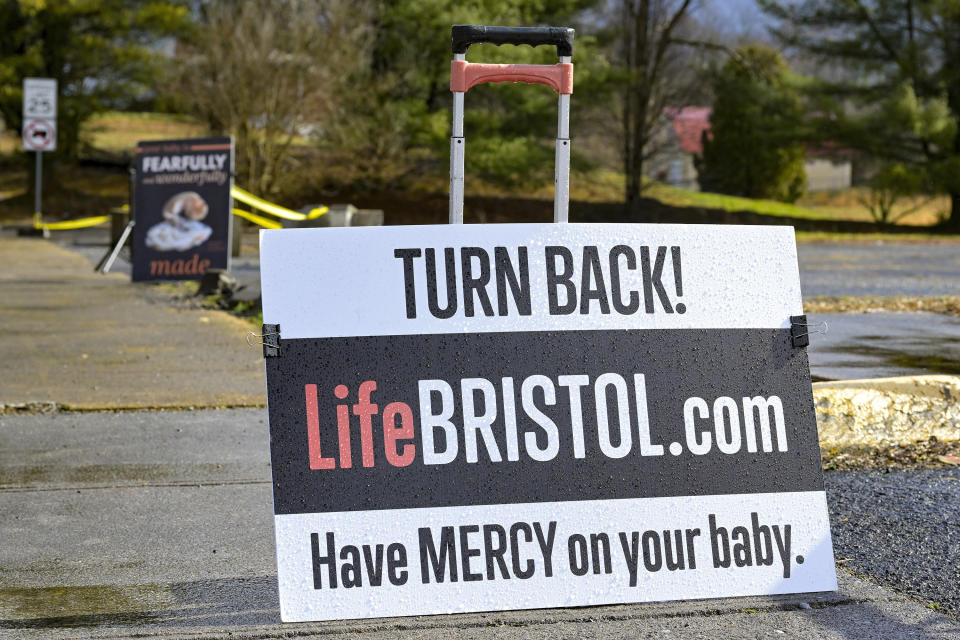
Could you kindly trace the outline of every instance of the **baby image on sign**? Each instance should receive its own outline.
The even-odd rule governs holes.
[[[209,212],[209,207],[205,200],[195,192],[189,191],[178,194],[167,201],[163,206],[162,213],[164,220],[154,225],[148,230],[146,240],[147,246],[158,251],[184,251],[203,244],[211,236],[212,228],[202,222]]]

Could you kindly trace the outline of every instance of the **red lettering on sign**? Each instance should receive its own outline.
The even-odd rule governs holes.
[[[336,408],[340,458],[340,466],[345,469],[352,468],[351,442],[350,435],[350,428],[349,405],[342,404],[338,404]],[[334,392],[337,398],[345,400],[350,390],[343,384],[336,386]]]
[[[378,413],[378,405],[371,403],[370,398],[372,392],[376,390],[378,384],[374,381],[366,381],[360,384],[358,394],[359,398],[358,402],[353,408],[353,413],[360,418],[362,462],[364,467],[372,467],[374,463],[374,458],[372,436],[372,416]]]
[[[386,407],[382,416],[382,425],[385,456],[389,464],[399,467],[409,466],[416,457],[416,445],[404,442],[415,438],[415,426],[413,410],[408,404],[401,402],[391,402]],[[361,383],[358,390],[358,402],[352,406],[352,413],[359,417],[362,465],[367,468],[375,466],[375,455],[373,443],[373,417],[379,413],[379,406],[371,401],[372,394],[377,388],[377,381],[369,380]],[[316,384],[306,384],[305,388],[308,437],[308,454],[311,470],[338,468],[336,458],[322,458],[320,446],[319,413]],[[339,452],[339,468],[352,469],[351,404],[337,404],[336,409]],[[341,384],[334,387],[334,395],[341,400],[346,399],[350,392],[346,385]]]
[[[319,418],[317,388],[316,384],[306,384],[305,389],[305,397],[307,424],[309,465],[311,469],[335,469],[335,459],[322,457],[319,429]]]
[[[150,260],[150,276],[176,275],[202,275],[207,271],[211,263],[209,259],[200,260],[199,254],[194,254],[191,259],[185,260],[181,259],[167,260]]]
[[[392,402],[386,406],[383,416],[384,445],[386,458],[391,465],[401,467],[410,465],[414,460],[416,451],[414,444],[405,444],[402,448],[402,452],[398,454],[397,449],[398,440],[414,439],[414,422],[412,408],[403,402]],[[396,426],[396,416],[400,417],[401,426]]]

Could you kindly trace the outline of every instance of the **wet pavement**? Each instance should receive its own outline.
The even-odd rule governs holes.
[[[857,379],[932,374],[960,375],[960,317],[941,314],[917,312],[875,312],[877,313],[811,314],[807,319],[812,325],[826,321],[828,329],[825,334],[813,333],[808,349],[811,374],[815,381]]]
[[[801,289],[805,297],[828,296],[928,296],[960,294],[960,243],[897,243],[884,241],[868,243],[798,243],[798,258],[800,267]]]
[[[0,545],[0,636],[14,638],[158,637],[177,638],[360,636],[367,638],[557,638],[741,638],[956,638],[960,633],[955,607],[960,587],[955,575],[957,509],[936,507],[956,504],[960,489],[955,473],[918,475],[897,491],[883,474],[829,474],[827,483],[834,502],[832,514],[840,587],[836,593],[726,599],[688,602],[282,625],[279,621],[265,411],[258,409],[223,410],[58,413],[47,415],[0,416],[0,539],[15,542]],[[878,554],[874,548],[888,531],[899,538]],[[915,602],[872,580],[908,590]],[[900,518],[920,518],[923,525],[914,530]],[[873,527],[876,540],[865,546],[863,536]],[[936,583],[937,568],[944,565],[943,581]],[[845,570],[850,565],[861,578]]]
[[[248,346],[243,338],[253,327],[248,323],[223,313],[173,308],[166,293],[157,287],[130,286],[129,279],[119,274],[96,275],[87,259],[43,239],[0,236],[3,267],[0,271],[0,362],[0,404],[54,403],[73,408],[108,408],[264,405],[266,396],[261,352]]]

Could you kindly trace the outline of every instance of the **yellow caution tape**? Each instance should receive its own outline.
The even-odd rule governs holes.
[[[108,215],[104,215],[73,220],[58,222],[45,223],[41,222],[36,218],[34,222],[34,228],[38,229],[57,230],[66,230],[82,228],[103,224],[110,221],[111,217]]]
[[[269,219],[244,210],[233,208],[233,214],[256,224],[264,228],[271,229],[282,229],[282,224],[274,220]]]
[[[269,202],[250,193],[238,187],[234,186],[231,190],[231,194],[234,198],[263,212],[282,218],[290,220],[301,221],[307,219],[306,215]]]
[[[290,220],[300,221],[317,218],[329,212],[329,207],[325,206],[314,208],[307,214],[297,212],[264,200],[238,187],[232,187],[231,194],[234,198],[266,213]],[[106,215],[59,222],[43,223],[40,214],[36,213],[34,217],[34,228],[52,230],[68,230],[100,225],[110,221],[111,216]],[[262,227],[270,229],[282,229],[282,224],[273,220],[239,209],[233,209],[233,213]],[[129,204],[124,204],[120,209],[129,212]]]
[[[329,207],[325,206],[321,206],[310,211],[307,215],[307,219],[310,220],[317,218],[329,212]]]

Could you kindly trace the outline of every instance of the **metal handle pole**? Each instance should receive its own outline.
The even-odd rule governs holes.
[[[570,138],[569,134],[570,98],[573,88],[573,66],[571,62],[574,30],[569,28],[525,28],[491,27],[472,25],[457,25],[452,28],[452,44],[454,59],[451,65],[451,90],[453,94],[453,121],[450,154],[450,184],[449,223],[463,224],[465,139],[463,130],[464,108],[464,94],[471,87],[481,83],[523,82],[550,85],[558,94],[558,128],[555,146],[555,170],[554,223],[568,223],[569,210]],[[466,62],[466,52],[471,44],[481,42],[504,44],[556,45],[560,61],[558,65],[512,65],[470,64]]]
[[[464,92],[453,92],[453,119],[450,154],[450,185],[449,224],[463,224],[464,178],[464,149],[465,145],[463,125],[464,113]],[[465,54],[454,54],[454,60],[465,60]]]
[[[554,223],[568,223],[569,194],[570,150],[569,125],[570,95],[560,93],[558,100],[558,131],[555,150],[555,182],[554,205]],[[560,63],[571,63],[571,56],[560,56]]]

